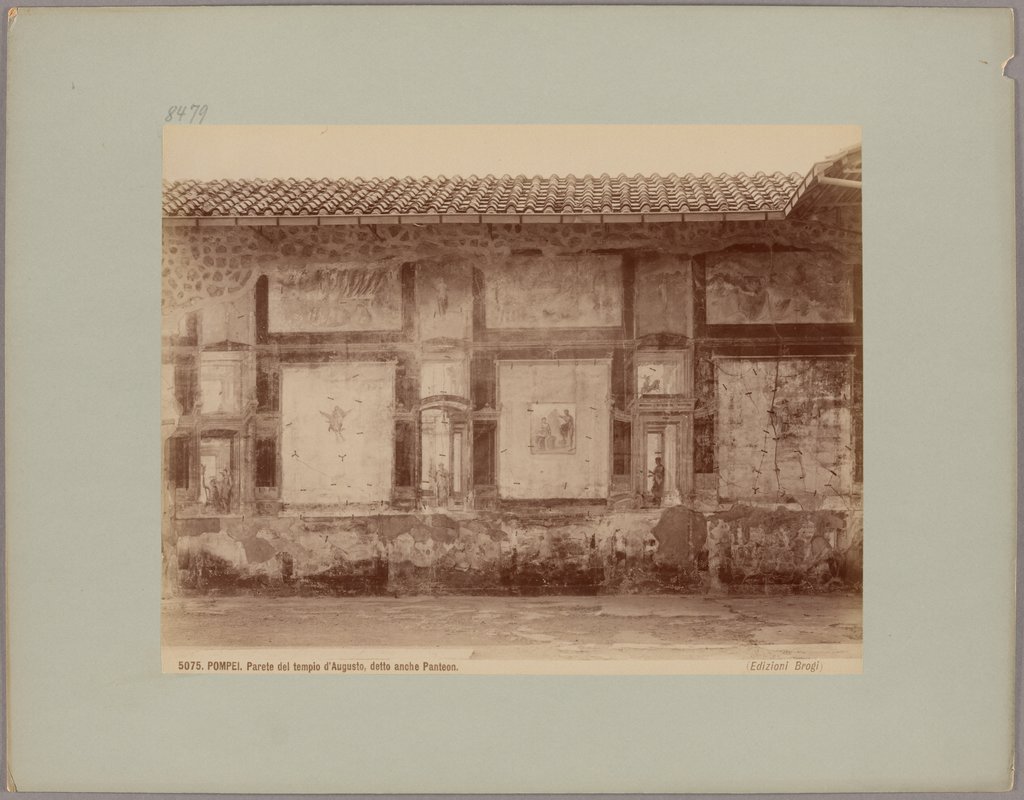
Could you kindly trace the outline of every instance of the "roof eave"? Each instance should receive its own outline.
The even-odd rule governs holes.
[[[774,209],[755,211],[629,213],[559,214],[398,214],[376,215],[327,215],[305,216],[283,215],[243,216],[164,216],[164,223],[171,227],[219,227],[242,226],[248,227],[301,226],[461,224],[610,224],[634,223],[652,224],[696,222],[749,221],[784,220],[794,203],[795,197],[788,204],[786,209]]]

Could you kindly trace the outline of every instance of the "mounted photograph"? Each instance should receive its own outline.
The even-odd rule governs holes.
[[[162,209],[162,641],[164,671],[492,674],[846,674],[862,672],[863,492],[862,153],[858,126],[196,126],[165,126]]]

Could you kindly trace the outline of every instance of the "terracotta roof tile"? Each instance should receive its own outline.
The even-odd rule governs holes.
[[[758,173],[754,175],[696,175],[572,176],[493,176],[398,178],[227,180],[166,182],[163,195],[163,212],[165,217],[200,217],[341,215],[360,216],[436,214],[610,214],[769,211],[782,211],[800,185],[803,176]]]

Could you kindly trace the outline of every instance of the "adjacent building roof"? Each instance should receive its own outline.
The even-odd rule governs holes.
[[[398,178],[230,180],[168,182],[164,184],[163,211],[165,218],[185,223],[201,221],[213,222],[257,218],[312,218],[342,222],[447,222],[569,221],[611,218],[634,221],[681,221],[685,219],[760,219],[785,217],[812,177],[823,165],[818,165],[807,177],[797,174],[711,175],[559,176],[494,176]]]

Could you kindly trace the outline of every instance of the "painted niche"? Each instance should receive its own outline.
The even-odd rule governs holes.
[[[684,385],[682,373],[682,364],[678,361],[640,361],[637,366],[637,379],[636,384],[638,396],[651,395],[675,395],[684,393]]]

